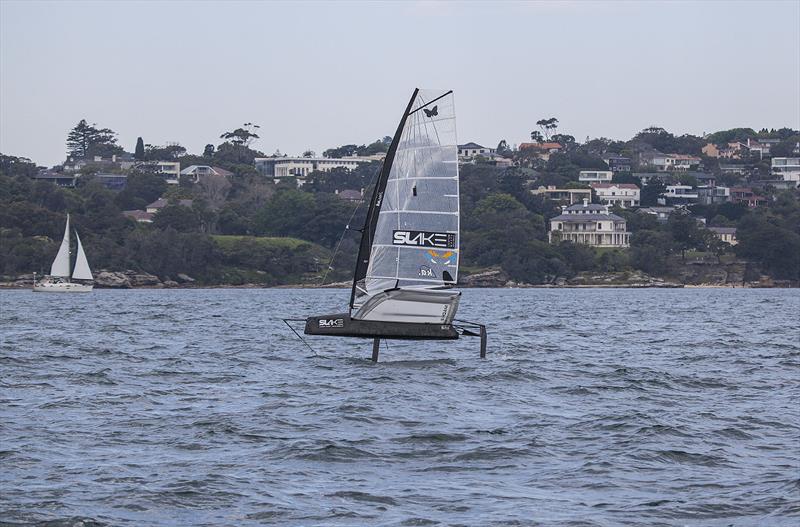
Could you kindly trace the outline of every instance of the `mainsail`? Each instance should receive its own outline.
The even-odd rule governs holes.
[[[459,255],[459,196],[456,131],[453,95],[451,91],[415,90],[388,151],[370,205],[356,269],[351,305],[377,293],[396,288],[439,288],[455,284],[457,280]]]
[[[77,232],[76,230],[75,234],[77,241],[77,257],[72,276],[73,279],[89,280],[93,280],[93,276],[90,269],[83,247]]]
[[[70,277],[70,248],[69,219],[69,214],[67,216],[65,231],[63,239],[57,255],[52,264],[50,275],[60,277]]]

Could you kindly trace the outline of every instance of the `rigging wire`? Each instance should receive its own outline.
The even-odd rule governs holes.
[[[320,287],[324,285],[329,273],[333,268],[332,266],[336,256],[338,253],[345,236],[348,231],[355,215],[364,202],[364,195],[362,198],[356,205],[335,247],[331,257],[326,267],[326,269],[320,283]],[[374,173],[368,182],[366,188],[373,184],[377,175],[379,174],[382,169],[383,162],[381,162],[376,173]]]

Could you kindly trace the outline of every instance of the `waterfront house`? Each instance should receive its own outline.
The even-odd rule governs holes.
[[[770,200],[762,196],[756,195],[750,187],[734,187],[730,189],[731,201],[736,204],[743,203],[752,208],[764,205]]]
[[[613,178],[613,171],[589,170],[581,170],[579,173],[579,181],[589,183],[610,183]]]
[[[671,206],[653,206],[651,207],[644,207],[637,210],[638,213],[647,215],[654,216],[659,223],[666,223],[671,215],[678,208]]]
[[[800,186],[800,157],[776,157],[771,160],[771,173],[784,181],[794,182],[796,186]]]
[[[734,227],[709,227],[708,230],[715,234],[713,235],[722,241],[731,245],[736,245],[738,242],[736,236],[737,229]]]
[[[643,156],[644,163],[654,167],[656,171],[660,172],[671,171],[687,171],[700,164],[701,159],[697,157],[683,154],[670,154],[650,153]]]
[[[495,149],[483,146],[473,142],[469,142],[469,143],[458,145],[458,158],[470,158],[481,155],[481,156],[488,157],[495,153]]]
[[[171,204],[166,198],[160,198],[146,206],[146,212],[153,214],[157,213],[162,209]],[[190,199],[181,199],[173,203],[182,206],[191,207],[194,201]]]
[[[617,248],[628,247],[630,234],[627,232],[625,219],[615,214],[609,212],[609,207],[605,205],[590,204],[585,198],[582,203],[563,207],[562,214],[551,219],[548,239],[551,244],[566,241],[597,247],[610,247]]]
[[[616,154],[608,153],[602,156],[603,161],[605,162],[610,170],[614,172],[631,172],[632,162],[630,158]]]
[[[633,184],[609,183],[591,183],[590,185],[601,203],[624,208],[631,207],[638,207],[640,203],[640,191],[639,187]]]
[[[665,204],[676,205],[684,205],[696,203],[699,197],[697,192],[691,185],[678,185],[667,185],[664,193],[662,193],[663,200]]]
[[[702,149],[703,154],[709,157],[715,158],[736,159],[741,159],[742,155],[749,149],[746,144],[739,142],[729,142],[727,145],[719,146],[712,143],[707,143]]]
[[[152,223],[154,214],[145,211],[139,210],[129,210],[122,213],[124,217],[131,219],[140,223]]]
[[[588,188],[580,189],[560,189],[555,186],[541,186],[536,189],[532,189],[531,193],[535,195],[541,195],[550,200],[566,202],[570,205],[580,202],[584,199],[591,201],[592,190]]]
[[[272,178],[298,177],[303,178],[308,176],[313,172],[328,172],[336,168],[345,168],[353,171],[361,164],[373,162],[373,160],[355,157],[349,158],[299,157],[271,157],[267,158],[255,158],[254,165],[257,171],[264,176]]]
[[[219,167],[203,165],[192,165],[180,171],[181,176],[189,177],[195,183],[199,182],[200,178],[206,176],[216,176],[231,177],[233,173]]]
[[[730,188],[720,186],[718,187],[700,187],[697,189],[698,197],[698,203],[706,205],[725,203],[731,201]]]
[[[72,173],[66,173],[47,170],[43,170],[31,177],[35,181],[43,181],[55,184],[56,186],[71,188],[75,186],[79,175]]]
[[[135,164],[134,168],[138,170],[155,173],[163,177],[166,183],[176,185],[178,184],[181,170],[180,166],[180,162],[174,161],[146,161]]]
[[[560,152],[563,148],[562,145],[556,142],[544,142],[540,143],[530,142],[523,142],[518,147],[520,151],[527,150],[533,151],[538,158],[548,162],[550,155]]]
[[[753,155],[758,154],[760,160],[766,157],[770,157],[771,148],[781,142],[781,139],[764,138],[760,139],[747,139],[747,147]]]

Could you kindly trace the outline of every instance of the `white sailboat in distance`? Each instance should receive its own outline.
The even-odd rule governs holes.
[[[84,249],[76,230],[75,233],[77,244],[77,256],[74,267],[71,271],[70,250],[70,221],[68,213],[66,222],[65,231],[59,250],[52,264],[50,273],[37,282],[35,272],[34,275],[33,292],[91,292],[93,288],[93,278]],[[81,282],[74,282],[71,280],[89,281],[89,283]]]

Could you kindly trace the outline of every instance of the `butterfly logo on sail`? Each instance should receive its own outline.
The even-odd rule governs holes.
[[[439,265],[450,265],[452,256],[455,254],[453,251],[439,252],[432,250],[427,250],[431,263]]]
[[[429,117],[438,116],[438,104],[431,109],[429,110],[425,108],[423,108],[423,110],[428,118]]]

